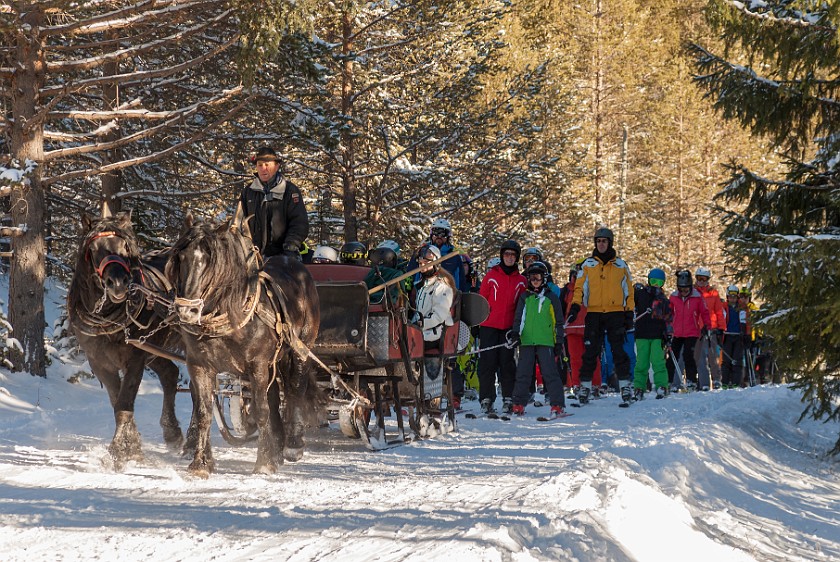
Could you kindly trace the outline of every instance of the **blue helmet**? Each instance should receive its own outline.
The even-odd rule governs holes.
[[[648,279],[656,279],[660,280],[664,282],[666,279],[666,273],[662,269],[658,268],[653,268],[655,269],[651,269],[648,275]]]

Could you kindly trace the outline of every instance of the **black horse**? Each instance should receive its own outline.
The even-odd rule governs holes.
[[[317,290],[308,270],[298,261],[279,256],[270,258],[261,269],[259,255],[249,235],[232,229],[229,223],[194,223],[188,215],[184,231],[173,247],[165,274],[175,290],[175,306],[185,347],[193,397],[193,416],[187,435],[188,447],[195,447],[195,456],[189,468],[194,475],[206,477],[214,470],[210,439],[214,385],[217,373],[231,373],[248,382],[252,398],[252,419],[259,431],[255,473],[273,473],[285,460],[298,461],[303,453],[303,430],[315,417],[319,400],[311,360],[307,359],[306,348],[313,344],[318,332],[320,310]]]
[[[179,375],[178,367],[171,361],[151,354],[125,342],[127,334],[134,338],[148,338],[148,342],[162,348],[177,349],[179,345],[179,334],[162,323],[163,317],[147,306],[144,297],[129,298],[130,284],[154,284],[155,272],[164,265],[165,259],[154,257],[142,260],[129,213],[120,213],[115,216],[92,221],[87,216],[83,217],[84,238],[79,248],[76,266],[68,294],[68,310],[71,326],[95,376],[107,390],[114,412],[116,428],[109,450],[116,469],[120,471],[128,460],[143,460],[139,435],[134,418],[135,401],[145,367],[149,367],[158,374],[164,395],[160,422],[165,442],[173,449],[183,444],[183,435],[175,414],[175,400]]]

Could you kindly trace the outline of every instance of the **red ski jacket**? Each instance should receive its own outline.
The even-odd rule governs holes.
[[[710,315],[711,323],[710,329],[715,329],[726,330],[726,320],[724,316],[724,308],[718,291],[711,284],[704,287],[694,286],[704,298]]]
[[[513,325],[516,305],[519,295],[526,290],[526,278],[518,270],[506,275],[501,266],[494,266],[483,279],[480,288],[480,294],[488,301],[490,310],[488,318],[480,325],[482,326],[505,330],[510,329]]]

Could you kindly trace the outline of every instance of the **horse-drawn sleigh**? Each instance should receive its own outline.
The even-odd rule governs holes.
[[[208,433],[214,413],[223,437],[234,445],[256,438],[259,447],[254,472],[274,472],[284,460],[295,461],[302,457],[304,427],[324,421],[331,412],[345,435],[362,439],[370,449],[379,449],[454,427],[450,359],[466,342],[469,326],[459,321],[462,314],[472,324],[482,321],[487,302],[476,295],[459,296],[452,308],[455,324],[446,330],[437,349],[424,349],[421,329],[409,322],[409,305],[404,298],[372,305],[368,288],[362,281],[370,268],[350,265],[303,265],[287,258],[275,257],[263,264],[245,231],[225,223],[187,223],[184,233],[169,252],[165,281],[150,285],[138,268],[140,259],[129,218],[104,218],[88,227],[71,287],[70,317],[75,330],[84,331],[104,309],[110,316],[106,322],[111,328],[79,339],[85,352],[98,357],[112,345],[138,349],[136,353],[123,353],[122,364],[103,365],[103,361],[90,361],[95,375],[108,387],[118,424],[110,450],[116,466],[143,457],[133,420],[133,406],[139,384],[138,364],[152,367],[184,357],[189,370],[193,412],[183,451],[194,453],[190,471],[206,477],[214,468]],[[171,428],[172,410],[168,393],[161,424]],[[130,376],[115,380],[131,364]],[[114,241],[97,251],[101,241]],[[407,412],[410,432],[403,426]],[[178,432],[166,441],[178,442]],[[396,423],[385,424],[390,413]]]

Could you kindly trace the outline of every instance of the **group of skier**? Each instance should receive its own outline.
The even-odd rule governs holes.
[[[673,391],[741,386],[745,367],[753,374],[749,350],[754,340],[748,317],[753,308],[748,289],[727,286],[725,302],[709,283],[712,274],[706,267],[676,273],[676,290],[668,297],[663,290],[667,278],[663,268],[650,269],[646,283],[633,284],[628,265],[616,254],[613,231],[604,227],[595,230],[593,254],[576,262],[563,289],[553,282],[550,265],[539,248],[522,249],[514,239],[503,242],[481,282],[468,254],[454,249],[451,224],[445,219],[434,220],[427,240],[406,261],[397,242],[386,239],[371,251],[362,242],[350,241],[337,250],[326,245],[311,249],[304,243],[309,229],[300,192],[280,171],[280,160],[273,148],[261,147],[253,158],[256,168],[255,179],[243,188],[236,215],[249,218],[258,248],[267,256],[282,253],[313,263],[341,263],[370,266],[367,285],[374,288],[416,269],[419,273],[370,296],[373,303],[388,298],[396,302],[402,294],[412,294],[413,320],[422,326],[426,348],[438,346],[444,328],[453,324],[451,309],[457,292],[477,291],[489,302],[489,315],[478,329],[477,387],[482,413],[495,414],[497,382],[502,395],[502,414],[522,415],[539,382],[551,407],[551,419],[565,415],[566,388],[580,406],[599,396],[614,364],[615,384],[626,407],[652,390],[659,399]],[[452,365],[455,406],[459,407],[465,391],[465,363]]]
[[[752,306],[747,288],[728,286],[725,301],[710,283],[711,273],[706,267],[676,272],[676,290],[670,295],[665,294],[666,272],[660,268],[650,269],[646,283],[633,284],[628,265],[616,254],[612,230],[599,227],[593,237],[593,253],[572,265],[568,283],[561,288],[553,281],[550,266],[539,248],[522,249],[515,240],[504,241],[480,282],[468,254],[455,251],[450,222],[438,218],[431,227],[429,238],[408,260],[401,259],[399,244],[387,239],[370,251],[360,242],[348,242],[339,251],[322,245],[314,250],[312,260],[317,263],[332,262],[371,266],[367,283],[372,288],[420,267],[420,274],[388,289],[389,297],[395,301],[400,293],[415,295],[411,302],[416,311],[414,319],[423,326],[427,348],[438,344],[442,327],[452,325],[450,311],[456,291],[478,291],[489,302],[489,315],[477,330],[476,347],[480,347],[477,364],[477,385],[482,414],[496,416],[497,389],[502,393],[501,415],[522,415],[539,389],[550,405],[550,419],[566,415],[566,399],[583,406],[609,388],[608,381],[620,392],[624,408],[651,392],[661,399],[671,392],[742,386],[745,367],[754,336],[748,322]],[[452,364],[455,406],[459,408],[465,392],[465,364]],[[431,268],[423,266],[447,255],[452,256]],[[385,297],[385,290],[372,296],[374,303]]]

